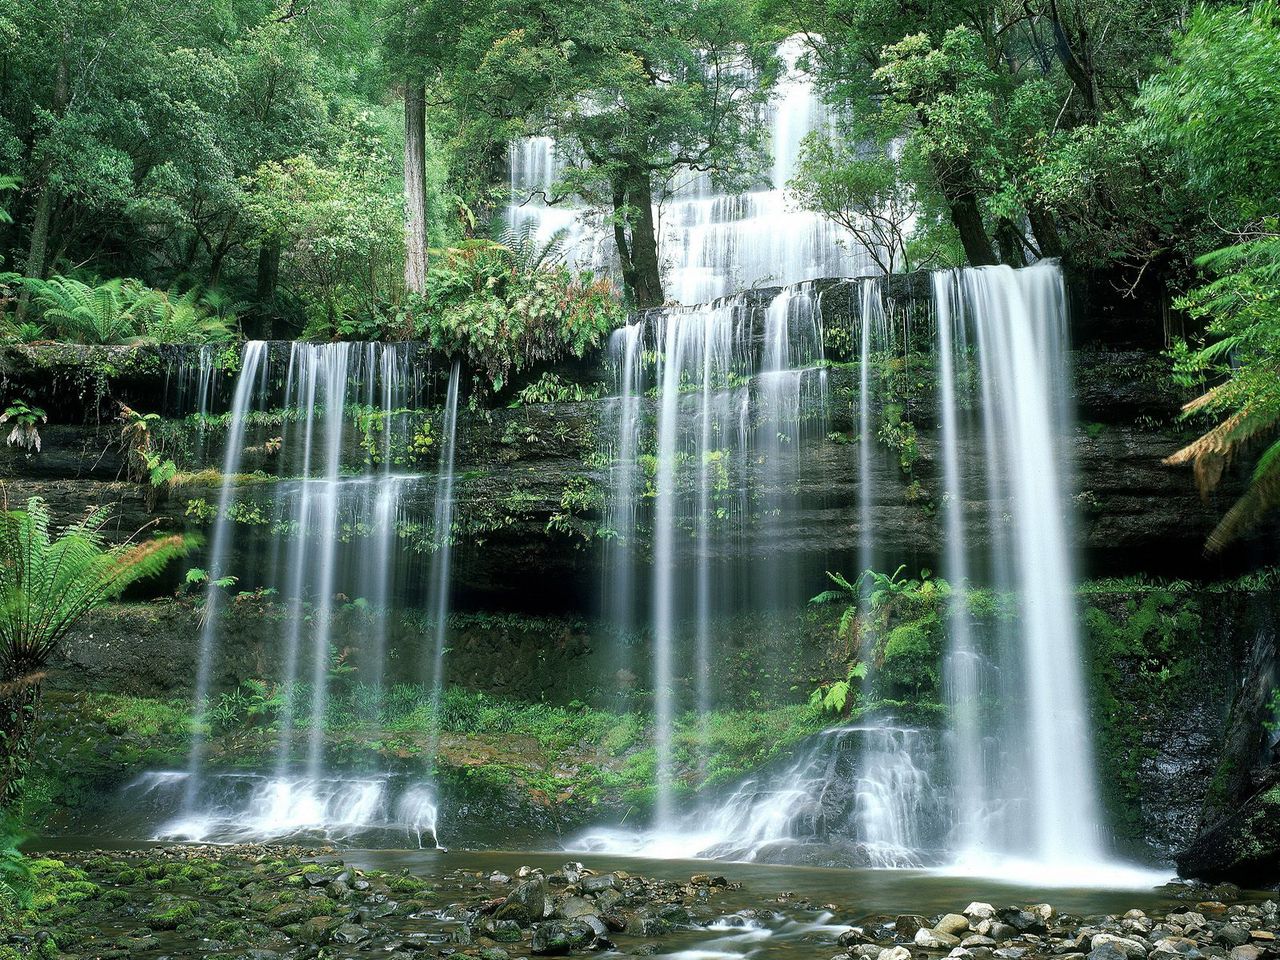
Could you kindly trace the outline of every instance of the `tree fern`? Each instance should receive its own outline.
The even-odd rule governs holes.
[[[1218,250],[1201,259],[1201,265],[1221,276],[1179,301],[1194,317],[1208,320],[1203,340],[1194,347],[1182,343],[1175,348],[1175,370],[1184,385],[1220,381],[1184,406],[1184,417],[1220,416],[1218,423],[1165,461],[1169,465],[1191,464],[1200,490],[1205,495],[1217,488],[1232,461],[1262,448],[1244,495],[1229,509],[1207,540],[1206,551],[1217,552],[1258,524],[1280,501],[1280,349],[1280,235],[1270,234]]]
[[[499,234],[498,243],[508,251],[512,267],[519,272],[529,273],[556,262],[562,256],[567,243],[568,231],[564,228],[558,229],[545,241],[539,241],[536,231],[537,223],[533,220],[527,220],[517,228],[507,227]]]
[[[29,750],[30,729],[38,704],[38,692],[47,662],[72,626],[93,608],[114,597],[139,580],[159,574],[172,559],[185,553],[191,541],[176,535],[107,544],[104,533],[110,511],[99,507],[59,532],[55,530],[44,501],[33,497],[22,510],[0,512],[0,811],[14,802]]]
[[[137,338],[141,314],[151,307],[150,300],[127,288],[124,280],[116,279],[94,286],[70,277],[55,276],[47,280],[28,278],[23,281],[45,323],[52,325],[62,337],[90,344],[115,344],[129,342]]]

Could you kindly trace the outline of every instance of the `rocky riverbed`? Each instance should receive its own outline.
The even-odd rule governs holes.
[[[976,901],[939,915],[868,914],[855,906],[819,902],[784,892],[747,891],[733,879],[734,866],[678,880],[645,876],[626,870],[600,871],[570,861],[552,869],[523,866],[509,873],[452,867],[431,875],[366,869],[343,861],[332,848],[176,846],[129,851],[92,851],[33,858],[39,888],[34,911],[0,940],[0,960],[18,957],[171,960],[192,956],[237,960],[474,957],[484,960],[606,952],[613,956],[856,958],[890,960],[1263,960],[1280,957],[1277,902],[1245,895],[1230,885],[1171,884],[1159,892],[1171,905],[1167,910],[1084,916],[1061,914],[1048,903],[999,906]]]

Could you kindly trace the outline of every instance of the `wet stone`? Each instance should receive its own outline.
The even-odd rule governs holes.
[[[960,942],[958,937],[933,929],[922,928],[915,933],[913,940],[915,945],[927,950],[949,950],[958,946]]]
[[[967,917],[957,914],[946,914],[934,925],[933,930],[953,936],[958,936],[969,931],[970,923]]]
[[[1148,948],[1140,942],[1131,938],[1122,937],[1114,934],[1101,933],[1092,937],[1090,945],[1094,951],[1105,945],[1109,945],[1113,947],[1129,960],[1144,960],[1148,953]]]
[[[343,923],[332,931],[331,937],[334,942],[351,945],[359,943],[369,938],[370,934],[369,930],[354,923]]]
[[[580,890],[585,894],[598,894],[607,890],[613,890],[617,885],[617,879],[612,873],[596,876],[584,877],[579,884]]]
[[[556,914],[560,919],[571,920],[589,916],[595,917],[599,912],[596,906],[582,897],[570,896],[561,901],[556,909]]]
[[[1238,947],[1248,943],[1250,937],[1248,928],[1235,924],[1224,924],[1215,932],[1214,941],[1226,948]]]
[[[899,936],[908,940],[913,939],[919,930],[928,928],[928,922],[925,917],[918,915],[898,915],[895,921],[895,928]]]

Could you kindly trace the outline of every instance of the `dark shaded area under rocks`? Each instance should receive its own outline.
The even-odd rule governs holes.
[[[763,897],[716,873],[695,874],[685,881],[647,877],[623,870],[597,872],[572,861],[550,871],[524,866],[511,873],[451,867],[429,876],[361,869],[336,858],[331,848],[178,846],[125,852],[92,851],[36,860],[51,895],[36,909],[35,920],[0,944],[21,956],[107,960],[213,957],[241,960],[472,957],[484,960],[606,951],[612,956],[703,954],[901,960],[1035,960],[1042,957],[1087,960],[1267,960],[1280,957],[1277,938],[1280,916],[1275,900],[1252,899],[1233,886],[1175,882],[1156,892],[1170,906],[1162,911],[1086,916],[1061,914],[1047,903],[1002,907],[975,901],[961,911],[928,917],[908,914],[863,916],[856,927],[839,921],[857,910],[832,904],[817,904],[789,893]]]

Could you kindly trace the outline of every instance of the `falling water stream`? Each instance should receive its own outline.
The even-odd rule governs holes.
[[[434,480],[395,470],[406,406],[422,392],[405,344],[292,344],[282,385],[272,383],[269,344],[250,342],[244,348],[228,414],[225,454],[209,557],[197,684],[197,730],[186,772],[147,774],[129,789],[155,804],[179,790],[181,815],[162,826],[160,836],[204,840],[271,839],[308,832],[338,838],[405,835],[419,843],[435,843],[437,812],[430,775],[346,772],[326,755],[326,727],[332,678],[350,654],[335,647],[333,623],[346,591],[360,590],[371,627],[361,658],[362,676],[376,700],[384,689],[390,615],[403,555],[396,545],[406,492],[423,480],[434,484],[430,600],[435,654],[421,659],[432,666],[432,704],[438,704],[449,596],[453,485],[460,369],[454,364],[445,399],[439,467]],[[281,664],[276,760],[270,775],[211,770],[203,732],[212,721],[220,630],[227,629],[228,562],[246,510],[252,528],[258,509],[236,498],[244,493],[242,465],[250,449],[260,457],[270,448],[279,474],[268,575],[275,573],[286,612],[279,637]]]

